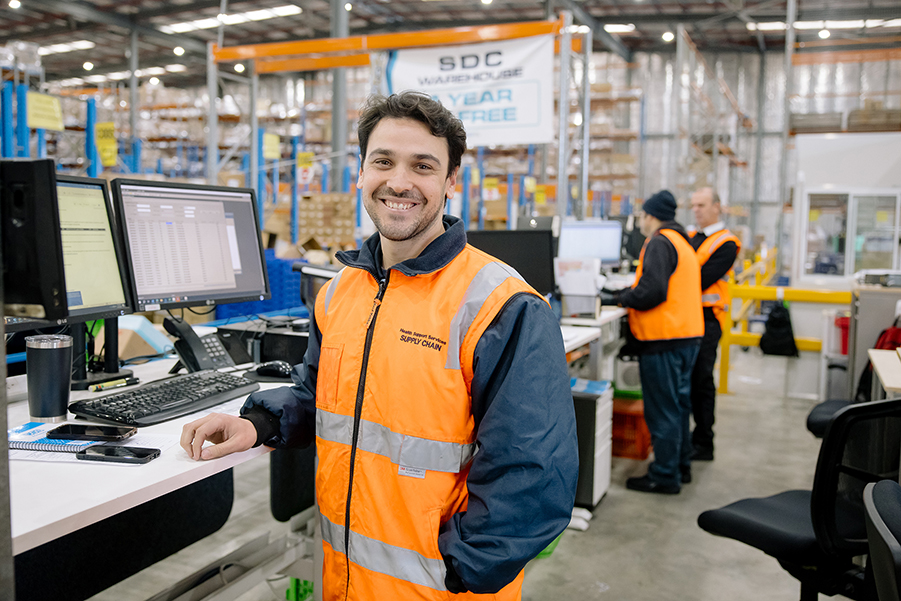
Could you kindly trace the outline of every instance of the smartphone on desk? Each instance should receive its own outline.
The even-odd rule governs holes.
[[[147,463],[160,455],[161,449],[151,448],[120,446],[94,445],[76,453],[76,458],[80,460],[84,460],[140,464]]]
[[[137,431],[136,427],[118,426],[112,426],[88,424],[64,424],[46,433],[47,438],[55,439],[74,440],[119,441],[129,438],[134,435]]]

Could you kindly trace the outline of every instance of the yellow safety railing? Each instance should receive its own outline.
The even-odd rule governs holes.
[[[722,326],[723,332],[720,342],[720,372],[718,392],[728,393],[728,377],[730,362],[730,349],[733,344],[745,347],[759,346],[761,335],[748,332],[748,318],[752,309],[758,308],[761,300],[782,300],[799,302],[850,305],[851,292],[843,292],[786,288],[766,285],[776,276],[776,250],[764,260],[758,257],[755,263],[745,261],[745,268],[739,276],[730,281],[729,288],[733,303],[742,298],[742,306],[735,318],[727,311],[722,317]],[[799,351],[819,352],[822,347],[822,339],[807,337],[795,337],[795,342]],[[738,331],[732,330],[737,322],[740,326]]]

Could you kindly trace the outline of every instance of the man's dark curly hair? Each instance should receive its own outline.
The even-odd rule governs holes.
[[[365,161],[369,136],[381,120],[387,118],[403,119],[408,118],[421,122],[427,126],[432,135],[446,139],[448,145],[449,163],[447,174],[448,178],[461,163],[461,158],[466,148],[466,135],[462,122],[438,101],[423,93],[412,91],[404,91],[387,97],[376,95],[370,96],[362,110],[358,126],[358,133],[361,155]]]

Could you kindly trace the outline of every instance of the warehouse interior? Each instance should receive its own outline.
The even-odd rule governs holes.
[[[367,98],[416,86],[461,115],[469,140],[446,212],[462,218],[475,246],[480,235],[576,222],[616,224],[616,257],[597,258],[607,282],[631,285],[644,241],[638,225],[644,202],[666,189],[676,198],[676,222],[699,231],[692,195],[709,187],[721,203],[721,222],[741,243],[725,284],[730,293],[713,373],[716,386],[716,460],[693,462],[690,479],[675,496],[636,494],[625,482],[646,473],[654,457],[642,412],[636,360],[620,353],[629,324],[625,309],[606,320],[599,285],[588,304],[563,290],[561,273],[545,292],[561,324],[579,423],[577,380],[604,384],[588,403],[592,434],[613,440],[579,450],[588,489],[575,503],[587,511],[525,568],[522,599],[794,599],[889,599],[876,589],[866,536],[846,545],[833,579],[808,578],[803,568],[781,566],[777,551],[748,542],[756,535],[714,536],[697,522],[700,514],[734,502],[822,486],[825,433],[810,426],[815,412],[865,401],[898,398],[901,361],[883,334],[897,329],[901,318],[901,0],[220,0],[0,0],[0,158],[52,159],[56,175],[104,179],[111,195],[123,194],[122,184],[249,189],[268,296],[209,303],[206,314],[181,301],[181,318],[202,336],[233,336],[240,321],[307,318],[313,278],[298,265],[339,269],[335,252],[357,248],[377,231],[356,187],[362,170],[357,125]],[[322,598],[296,565],[267,559],[232,578],[219,563],[222,589],[208,597],[176,596],[176,584],[262,537],[287,537],[289,549],[315,530],[309,512],[288,521],[273,516],[276,453],[234,465],[234,498],[228,520],[215,532],[101,587],[72,587],[70,599],[237,599],[241,601]],[[477,108],[510,99],[495,87],[471,97],[437,80],[487,68],[494,46],[509,54],[533,40],[548,46],[515,67],[535,75],[536,123],[513,133],[484,122],[514,114]],[[16,483],[33,463],[0,457],[0,488],[12,496],[0,495],[0,598],[30,598],[15,577],[17,561],[57,535],[18,538]],[[120,317],[117,371],[132,358],[161,351],[172,312],[144,299],[132,308],[162,340]],[[24,328],[6,312],[7,428],[29,416],[14,382],[26,382]],[[899,480],[901,409],[890,406],[879,431],[879,479]],[[795,353],[778,357],[760,349],[771,310],[787,306]],[[245,359],[301,362],[302,354],[266,356],[261,343]],[[838,534],[806,522],[820,548]],[[863,526],[863,500],[853,501]],[[442,66],[425,77],[430,59]]]

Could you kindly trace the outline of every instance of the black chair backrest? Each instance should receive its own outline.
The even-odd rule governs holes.
[[[866,511],[866,524],[869,542],[869,564],[872,568],[879,601],[900,601],[898,584],[901,580],[901,545],[898,540],[901,536],[901,486],[897,481],[884,480],[877,483],[868,484],[864,491],[864,503]]]
[[[901,399],[850,405],[836,413],[826,430],[818,458],[811,497],[811,515],[818,542],[827,554],[845,556],[863,555],[867,553],[867,540],[863,499],[863,488],[869,483],[885,479],[897,480],[901,461]]]

